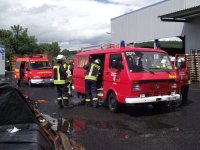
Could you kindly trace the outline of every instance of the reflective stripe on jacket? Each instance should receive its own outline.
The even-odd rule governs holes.
[[[100,67],[98,64],[92,63],[91,63],[88,68],[86,74],[85,79],[88,80],[92,80],[96,81],[99,73]]]
[[[61,65],[63,64],[58,64],[53,67],[54,73],[54,84],[65,84],[66,82],[66,72],[63,66]]]

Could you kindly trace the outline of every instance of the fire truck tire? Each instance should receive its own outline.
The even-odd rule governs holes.
[[[30,78],[28,81],[28,86],[31,87],[32,87],[32,84]]]
[[[109,94],[108,101],[108,106],[110,111],[115,113],[119,111],[120,105],[118,101],[117,100],[115,93],[114,94],[113,92]]]
[[[17,80],[17,86],[20,87],[20,80]]]

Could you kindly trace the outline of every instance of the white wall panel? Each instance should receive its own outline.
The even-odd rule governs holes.
[[[158,16],[178,11],[199,5],[200,5],[200,0],[166,0],[166,1],[138,10],[132,12],[112,19],[111,22],[111,42],[114,43],[119,43],[119,41],[123,39],[124,40],[128,43],[131,42],[141,42],[153,40],[155,39],[166,38],[183,35],[185,34],[185,27],[184,23],[176,22],[162,22]]]

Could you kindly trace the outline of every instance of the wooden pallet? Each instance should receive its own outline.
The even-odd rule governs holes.
[[[12,54],[10,57],[10,63],[11,71],[14,71],[16,64],[16,60],[18,57],[22,57],[22,55],[18,54]]]
[[[200,81],[200,55],[188,55],[187,59],[188,63],[189,70],[190,74],[190,77],[191,81]]]

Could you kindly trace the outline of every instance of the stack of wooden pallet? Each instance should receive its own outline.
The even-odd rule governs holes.
[[[23,57],[19,54],[12,54],[10,57],[10,65],[11,69],[10,67],[11,71],[14,71],[16,64],[16,59],[19,57]]]
[[[195,82],[200,81],[200,54],[197,54],[193,55],[188,55],[187,59],[188,58],[187,62],[188,60],[188,65],[190,66],[188,66],[190,71],[190,75],[191,81]]]

